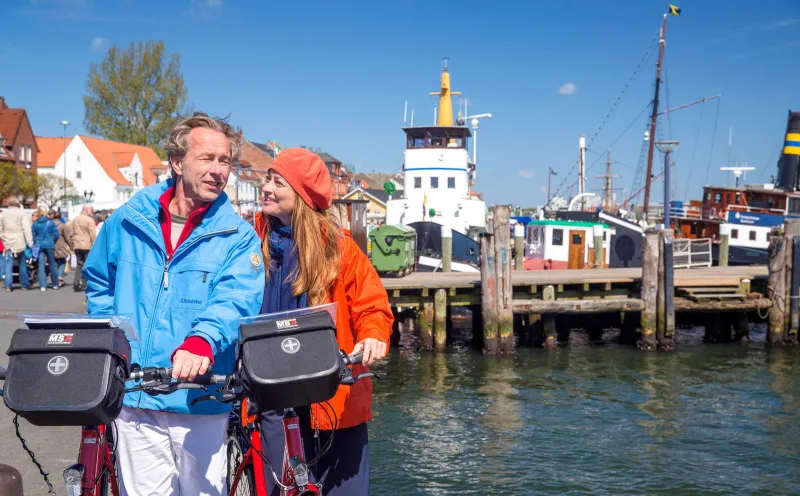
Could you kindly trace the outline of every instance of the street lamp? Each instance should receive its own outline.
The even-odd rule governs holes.
[[[88,190],[84,190],[83,194],[85,202],[88,203],[90,203],[92,198],[94,195],[93,191],[92,190],[86,191]]]
[[[675,140],[671,140],[669,141],[660,141],[655,143],[655,144],[661,152],[665,154],[664,185],[664,229],[670,229],[670,209],[669,205],[670,201],[670,155],[679,146],[679,141]]]
[[[64,167],[63,190],[63,201],[66,208],[67,188],[67,156],[66,151],[67,147],[66,134],[66,129],[70,122],[66,120],[62,120],[60,123],[64,129],[63,134],[64,154],[63,152],[64,162]]]

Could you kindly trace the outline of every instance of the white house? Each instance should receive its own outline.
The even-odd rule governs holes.
[[[70,180],[79,196],[83,196],[84,202],[92,203],[96,210],[119,208],[126,201],[132,197],[135,192],[168,176],[167,169],[153,149],[147,147],[80,135],[69,139],[40,137],[35,138],[40,151],[38,174],[53,174]],[[70,216],[77,214],[81,204],[70,207]]]

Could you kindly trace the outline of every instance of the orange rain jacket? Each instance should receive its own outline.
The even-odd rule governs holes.
[[[357,343],[367,338],[374,338],[386,343],[388,348],[394,319],[386,291],[370,261],[351,238],[348,231],[340,228],[340,245],[341,269],[336,281],[328,291],[328,302],[337,302],[337,341],[340,348],[349,354]],[[338,418],[337,428],[346,428],[356,426],[372,419],[371,407],[372,399],[372,380],[362,380],[351,386],[340,386],[335,396],[328,402],[333,411],[324,404],[312,405],[312,422],[322,430],[332,430],[334,426],[333,422]],[[267,219],[260,211],[256,216],[255,229],[263,240]],[[368,370],[365,366],[354,365],[353,369],[354,375]]]

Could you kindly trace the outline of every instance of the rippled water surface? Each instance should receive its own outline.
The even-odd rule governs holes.
[[[623,346],[563,348],[549,354],[543,350],[519,350],[514,357],[485,357],[469,349],[450,350],[445,356],[394,349],[389,361],[377,368],[384,375],[375,385],[375,418],[370,428],[372,494],[389,495],[460,494],[800,494],[800,350],[765,350],[763,343],[747,345],[682,344],[675,353],[646,354]]]

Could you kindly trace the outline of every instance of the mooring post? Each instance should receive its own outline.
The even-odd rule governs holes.
[[[442,225],[440,229],[441,233],[442,261],[442,272],[451,272],[452,252],[452,229],[448,226]]]
[[[718,260],[718,266],[728,266],[729,260],[729,234],[722,234],[721,237]]]
[[[643,250],[643,261],[641,285],[641,298],[644,303],[644,308],[641,313],[641,337],[637,344],[640,350],[651,351],[656,350],[657,300],[658,287],[659,245],[659,235],[650,229],[645,235]]]
[[[422,350],[428,351],[433,349],[433,336],[432,331],[434,316],[434,306],[432,302],[426,301],[422,307],[419,320],[419,328],[420,346]]]
[[[659,346],[665,341],[666,323],[666,288],[664,283],[665,279],[665,268],[664,245],[666,229],[658,231],[658,267],[657,271],[658,277],[657,300],[656,325],[656,341]]]
[[[22,477],[19,471],[13,467],[5,464],[0,464],[0,495],[5,496],[23,496],[23,484]]]
[[[505,352],[514,351],[513,319],[511,269],[510,242],[510,206],[494,206],[493,211],[493,222],[495,246],[496,299],[499,342],[499,352]]]
[[[483,326],[483,351],[487,354],[496,354],[498,347],[497,304],[496,298],[495,255],[495,241],[492,232],[492,221],[487,222],[487,232],[481,236],[481,310]]]
[[[673,350],[675,346],[674,336],[675,332],[674,284],[673,233],[671,230],[664,230],[662,248],[663,270],[663,275],[662,284],[664,288],[665,302],[664,300],[665,324],[664,339],[658,343],[660,348],[664,350]]]
[[[800,328],[800,220],[796,219],[787,219],[785,222],[785,230],[791,249],[791,254],[788,255],[787,272],[787,277],[789,305],[789,322],[787,327],[786,346],[795,346],[798,342],[798,328]]]
[[[519,223],[514,226],[514,248],[515,254],[514,258],[515,266],[515,270],[519,271],[524,270],[524,244],[525,226]]]
[[[783,346],[786,340],[784,322],[784,315],[786,290],[785,286],[786,280],[785,272],[786,260],[786,240],[784,235],[770,236],[768,271],[768,295],[772,301],[772,305],[769,309],[768,316],[768,331],[767,344],[773,346]]]
[[[446,317],[447,311],[447,291],[444,289],[439,289],[435,292],[434,299],[434,345],[435,351],[440,352],[446,351],[447,333],[447,321]]]
[[[557,345],[557,336],[555,320],[555,314],[544,314],[542,317],[542,323],[545,337],[544,346],[547,349],[555,349]],[[553,285],[548,285],[543,289],[542,298],[545,301],[551,301],[555,300],[555,289]]]
[[[603,230],[602,226],[596,225],[593,228],[593,256],[594,254],[593,264],[595,269],[599,269],[603,268],[604,264],[603,243]]]

